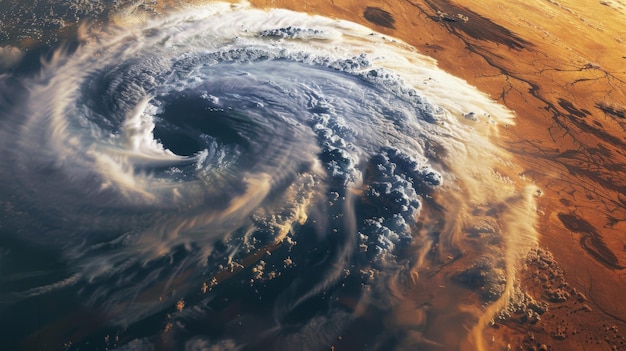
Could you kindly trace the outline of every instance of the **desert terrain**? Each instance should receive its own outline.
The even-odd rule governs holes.
[[[626,143],[626,32],[623,25],[626,15],[626,5],[618,1],[485,1],[477,2],[437,0],[377,1],[254,1],[253,5],[263,7],[278,7],[349,20],[369,26],[378,31],[402,39],[438,61],[441,68],[464,79],[516,112],[516,124],[508,127],[497,142],[514,154],[525,170],[516,176],[529,178],[542,189],[538,201],[540,247],[529,255],[526,266],[520,275],[521,284],[534,299],[547,302],[547,309],[536,319],[513,313],[508,318],[495,320],[484,332],[484,346],[489,349],[540,350],[587,350],[626,349],[626,307],[622,295],[626,287]],[[469,349],[481,347],[468,344]]]

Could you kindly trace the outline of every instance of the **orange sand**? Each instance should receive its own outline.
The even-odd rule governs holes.
[[[626,287],[626,97],[626,4],[615,1],[567,0],[483,1],[415,0],[339,1],[253,0],[255,6],[284,8],[348,20],[367,25],[380,32],[400,38],[438,60],[441,68],[468,81],[517,113],[517,124],[508,128],[498,143],[515,154],[525,170],[522,175],[532,180],[542,189],[543,195],[539,200],[541,246],[553,253],[556,262],[551,262],[549,269],[532,264],[523,272],[522,284],[535,299],[548,301],[550,290],[560,289],[570,295],[565,302],[550,302],[550,310],[534,325],[520,321],[520,315],[486,329],[484,335],[490,349],[514,349],[591,350],[626,349],[626,304],[622,295]]]

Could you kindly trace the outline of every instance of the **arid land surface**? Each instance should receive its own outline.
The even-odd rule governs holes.
[[[520,314],[498,322],[485,330],[485,339],[492,349],[518,349],[591,350],[626,349],[626,304],[623,299],[626,286],[626,106],[626,5],[617,1],[564,1],[540,0],[503,2],[490,0],[478,2],[437,0],[375,1],[252,1],[256,6],[285,8],[354,21],[399,38],[414,46],[421,52],[437,59],[441,68],[466,80],[513,110],[517,116],[516,125],[508,127],[499,142],[517,157],[525,171],[519,175],[533,180],[543,191],[538,201],[540,242],[541,247],[521,275],[522,285],[534,299],[549,301],[549,308],[536,323]]]
[[[513,313],[508,319],[498,319],[483,332],[487,349],[540,350],[626,350],[626,304],[623,296],[626,291],[626,28],[626,2],[614,0],[551,0],[501,1],[399,0],[377,1],[345,0],[314,1],[276,0],[251,0],[253,5],[265,8],[278,7],[357,22],[385,34],[399,38],[414,46],[422,53],[437,59],[441,68],[466,80],[513,110],[517,116],[515,124],[504,128],[496,142],[515,155],[524,172],[509,175],[506,170],[497,170],[510,177],[521,177],[532,180],[541,190],[538,202],[540,246],[532,252],[520,276],[520,286],[535,300],[548,302],[548,308],[539,317]],[[162,1],[154,9],[179,6],[180,1]],[[18,44],[29,47],[31,39],[25,38]]]
[[[522,286],[535,299],[547,301],[550,305],[537,322],[519,314],[497,322],[485,330],[485,339],[490,349],[516,349],[593,350],[626,349],[626,304],[623,297],[626,287],[626,115],[626,4],[618,1],[574,0],[484,1],[417,0],[377,1],[329,1],[253,0],[252,4],[262,7],[279,7],[354,21],[403,40],[417,48],[420,52],[437,59],[441,68],[464,79],[516,112],[516,125],[508,127],[497,142],[515,155],[525,171],[517,175],[532,179],[542,190],[538,200],[540,247],[521,273]]]

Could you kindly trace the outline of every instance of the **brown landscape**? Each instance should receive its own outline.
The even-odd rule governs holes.
[[[542,195],[538,200],[540,247],[531,253],[520,276],[521,284],[534,299],[548,302],[548,307],[538,320],[515,314],[505,320],[497,320],[484,331],[484,348],[498,350],[626,350],[626,305],[623,295],[626,290],[626,96],[626,5],[618,1],[568,0],[492,1],[407,0],[387,1],[329,1],[253,0],[253,5],[261,7],[279,7],[353,21],[406,41],[423,53],[437,59],[441,68],[464,79],[515,111],[517,120],[496,142],[515,155],[525,171],[519,175],[529,178],[539,186]],[[469,350],[481,345],[467,345]]]

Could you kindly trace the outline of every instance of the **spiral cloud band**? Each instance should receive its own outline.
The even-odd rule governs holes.
[[[20,303],[51,294],[76,295],[90,315],[100,315],[95,331],[73,344],[106,342],[107,347],[125,349],[320,350],[340,341],[352,349],[456,349],[465,342],[477,342],[471,333],[508,301],[517,268],[535,238],[532,194],[507,154],[491,142],[513,119],[512,113],[464,82],[438,69],[434,61],[401,42],[352,23],[282,10],[263,11],[241,4],[212,3],[148,22],[88,32],[75,52],[58,51],[35,77],[2,76],[2,87],[19,86],[3,104],[0,133],[2,185],[2,242],[20,242],[21,253],[52,252],[63,274],[47,272],[19,288],[2,290],[2,309],[15,312]],[[16,251],[2,253],[6,262],[15,259]],[[122,335],[115,343],[103,335]]]

